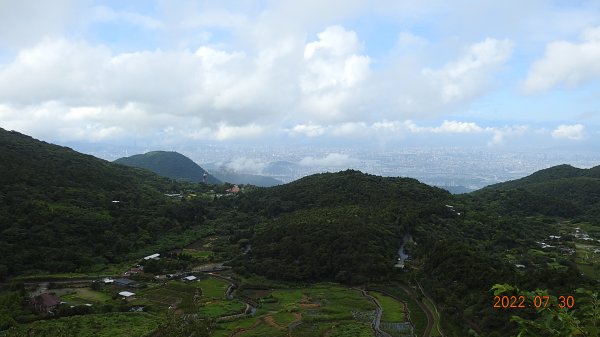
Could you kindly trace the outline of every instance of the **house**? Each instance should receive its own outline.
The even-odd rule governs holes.
[[[136,294],[131,292],[125,291],[120,291],[122,292],[117,293],[121,296],[126,299],[133,298],[131,297],[135,295]]]
[[[134,287],[136,283],[136,282],[130,279],[125,278],[121,278],[119,279],[115,279],[113,282],[114,285],[124,287]]]
[[[190,282],[195,280],[198,278],[195,276],[185,276],[187,277],[183,277],[182,280],[186,282]]]
[[[50,294],[46,293],[42,293],[41,295],[36,296],[32,298],[30,303],[37,312],[47,314],[52,312],[60,303],[58,298]]]
[[[230,193],[235,194],[240,192],[240,188],[236,185],[232,185],[234,186],[232,187],[231,188],[226,190],[227,193]]]
[[[155,254],[150,255],[143,258],[143,260],[158,260],[160,255],[159,253],[155,253]]]
[[[128,271],[124,272],[122,275],[123,277],[127,277],[132,275],[143,274],[143,268],[133,267],[135,268],[132,268]]]
[[[571,248],[561,247],[560,250],[563,255],[574,255],[576,252],[576,250]]]

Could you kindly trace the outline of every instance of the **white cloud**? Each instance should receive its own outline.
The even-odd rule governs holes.
[[[486,130],[473,122],[448,121],[448,120],[443,121],[441,125],[436,127],[427,127],[419,126],[411,120],[408,120],[403,122],[396,121],[388,122],[389,121],[373,123],[372,127],[376,130],[386,130],[394,132],[403,131],[407,131],[411,133],[478,133]]]
[[[78,12],[81,2],[74,0],[58,0],[50,1],[21,0],[17,1],[0,1],[0,48],[13,47],[21,47],[30,45],[45,38],[53,36],[53,37],[62,35],[63,31],[71,22],[72,16]]]
[[[236,126],[220,125],[216,132],[216,139],[220,140],[224,140],[240,138],[256,138],[264,132],[264,127],[254,124],[243,126]]]
[[[308,156],[300,160],[299,164],[303,166],[326,167],[348,167],[359,162],[355,159],[346,154],[334,153],[328,153],[325,157],[317,158],[310,156]]]
[[[431,131],[435,133],[475,133],[482,132],[483,128],[472,122],[468,122],[450,121],[445,120],[439,127],[432,128]]]
[[[546,47],[545,55],[540,59],[533,63],[523,84],[523,88],[528,92],[542,91],[549,89],[562,83],[571,86],[595,79],[600,79],[600,41],[600,27],[586,29],[582,32],[580,42],[576,43],[561,40],[549,43]]]
[[[521,136],[525,134],[529,129],[529,127],[525,125],[517,125],[513,126],[508,126],[497,128],[487,127],[485,130],[493,133],[493,138],[488,142],[488,146],[493,146],[500,145],[504,143],[507,136]]]
[[[563,124],[564,125],[559,125],[556,129],[552,131],[552,137],[558,139],[580,140],[584,138],[585,134],[585,129],[584,125],[580,124],[569,125]]]
[[[339,56],[344,57],[358,52],[361,48],[361,47],[355,32],[347,31],[342,26],[330,26],[323,31],[317,34],[318,40],[310,43],[306,44],[304,52],[304,59],[308,60],[316,56],[314,55],[320,53],[330,56]]]
[[[237,157],[231,161],[224,164],[225,167],[230,170],[241,173],[256,174],[261,174],[264,168],[266,167],[267,163],[264,162],[257,159],[250,158],[244,157]]]
[[[314,137],[319,136],[325,133],[325,128],[320,125],[310,123],[308,124],[300,124],[293,127],[290,131],[291,135],[298,134],[302,134],[308,137]]]
[[[165,28],[165,25],[160,21],[149,16],[127,11],[117,11],[105,6],[97,6],[92,9],[91,20],[93,22],[100,22],[121,21],[129,23],[143,28],[152,30]]]
[[[363,122],[350,122],[346,123],[343,123],[339,125],[334,126],[331,131],[332,135],[337,136],[363,136],[367,134],[369,130],[367,124]]]
[[[480,93],[482,89],[486,84],[490,72],[495,70],[506,62],[510,57],[514,48],[514,43],[508,39],[500,40],[487,38],[483,41],[472,45],[460,59],[454,62],[449,63],[439,70],[424,69],[423,74],[431,79],[439,88],[442,101],[446,103],[468,99]]]
[[[447,41],[428,40],[407,30],[398,35],[398,48],[405,48],[406,54],[396,60],[394,55],[384,62],[379,55],[371,56],[364,46],[374,46],[351,28],[331,24],[367,12],[376,16],[409,18],[415,13],[426,14],[431,7],[446,9],[448,5],[441,2],[429,5],[383,3],[374,7],[366,1],[320,1],[263,3],[209,3],[183,0],[158,3],[161,15],[156,17],[104,6],[92,7],[90,25],[119,20],[144,28],[152,39],[184,42],[164,43],[163,47],[120,52],[111,48],[110,41],[96,44],[85,40],[85,33],[59,38],[49,37],[19,51],[16,57],[0,66],[0,102],[10,113],[1,112],[3,124],[18,126],[19,130],[76,139],[121,137],[125,135],[151,137],[168,128],[171,135],[214,140],[249,139],[277,132],[310,137],[333,135],[337,137],[368,136],[378,133],[479,133],[488,131],[474,122],[445,121],[438,126],[420,126],[411,121],[426,117],[437,117],[485,93],[496,73],[510,58],[514,44],[511,40],[480,37],[505,34],[481,34],[475,38],[452,40],[450,49]],[[45,130],[39,125],[53,125],[57,131]],[[398,13],[384,13],[386,7],[398,9]],[[432,55],[420,59],[414,55]]]
[[[370,57],[357,54],[362,48],[355,32],[346,30],[339,26],[332,26],[317,35],[319,40],[305,44],[304,52],[304,72],[300,80],[300,87],[302,91],[304,103],[303,107],[315,117],[324,120],[331,120],[343,118],[346,113],[344,109],[351,100],[352,89],[366,80],[370,72]]]

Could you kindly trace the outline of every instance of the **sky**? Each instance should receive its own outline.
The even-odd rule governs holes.
[[[312,0],[294,1],[282,0],[194,1],[180,0],[98,1],[90,0],[18,1],[0,0],[0,127],[57,143],[113,144],[150,141],[157,150],[191,142],[225,144],[332,144],[353,146],[374,144],[479,146],[491,149],[531,147],[593,149],[600,139],[600,1],[494,1]]]

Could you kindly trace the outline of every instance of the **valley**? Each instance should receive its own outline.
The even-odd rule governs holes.
[[[531,176],[459,196],[410,178],[379,177],[352,170],[312,175],[284,185],[264,188],[249,185],[213,184],[166,178],[145,170],[112,163],[0,129],[1,174],[0,215],[0,330],[6,336],[129,336],[152,337],[187,336],[454,336],[509,337],[525,331],[539,337],[551,330],[558,336],[597,336],[600,245],[598,213],[600,182],[597,168],[583,170],[564,165],[538,172]],[[551,308],[493,309],[494,292],[502,289],[514,296],[534,292],[549,294]],[[575,305],[567,309],[556,306],[560,295],[574,296]]]

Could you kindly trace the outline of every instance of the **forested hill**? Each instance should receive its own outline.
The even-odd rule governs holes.
[[[257,189],[240,196],[238,210],[252,214],[261,214],[267,218],[263,224],[249,231],[252,251],[240,265],[238,270],[245,270],[275,278],[299,281],[320,280],[335,280],[341,282],[359,283],[379,279],[393,272],[399,245],[404,234],[415,232],[420,223],[437,223],[441,217],[452,216],[445,205],[452,197],[447,191],[425,185],[413,179],[401,178],[387,178],[366,174],[351,169],[344,172],[316,174],[285,185],[264,189]]]
[[[204,182],[204,174],[209,173],[189,158],[177,152],[167,151],[154,151],[143,154],[139,154],[114,160],[115,162],[124,165],[146,169],[168,178],[179,180],[195,182]],[[207,178],[207,183],[214,184],[222,183],[216,178],[209,174]]]
[[[487,186],[485,189],[505,189],[523,188],[538,184],[545,184],[554,182],[559,180],[581,178],[600,179],[600,165],[589,169],[582,169],[571,166],[572,165],[563,164],[538,171],[530,175],[523,178]]]
[[[179,232],[201,220],[201,207],[196,207],[192,215],[187,214],[181,208],[195,208],[184,203],[175,204],[163,195],[175,185],[168,180],[147,171],[116,164],[74,151],[68,148],[42,142],[25,135],[0,129],[0,225],[0,279],[6,276],[31,272],[69,272],[123,260],[128,253],[144,249],[168,232]]]
[[[513,209],[524,208],[531,201],[540,201],[538,206],[566,211],[555,215],[571,216],[582,214],[596,217],[600,215],[600,166],[587,169],[581,169],[566,165],[560,165],[536,172],[529,176],[519,179],[489,186],[472,194],[476,196],[482,196],[505,195],[504,199],[514,198],[521,200],[512,205]]]
[[[369,208],[380,208],[391,207],[408,209],[415,204],[429,204],[434,201],[443,206],[440,200],[446,200],[451,198],[451,194],[445,190],[418,182],[416,179],[406,178],[384,177],[367,174],[354,170],[348,170],[335,173],[325,173],[308,176],[287,184],[265,189],[257,189],[246,195],[253,200],[243,206],[258,212],[265,211],[271,216],[301,209],[344,206],[351,205]]]

